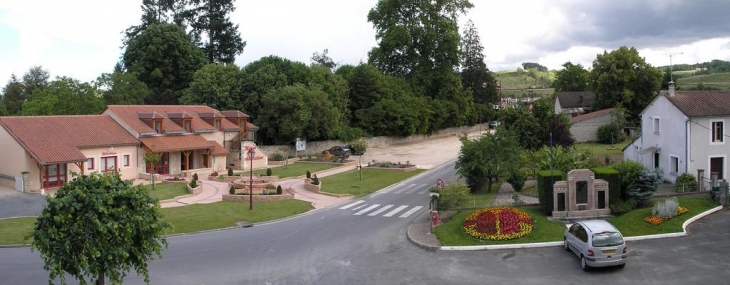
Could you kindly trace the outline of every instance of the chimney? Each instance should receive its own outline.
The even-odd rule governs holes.
[[[675,95],[675,88],[673,80],[668,83],[668,92],[670,97],[674,97]]]

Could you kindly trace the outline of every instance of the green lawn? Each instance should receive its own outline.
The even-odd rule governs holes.
[[[462,209],[467,208],[482,208],[491,206],[495,198],[497,193],[500,186],[503,182],[496,182],[492,184],[491,190],[492,191],[488,192],[483,189],[478,192],[470,194],[468,199],[460,201],[458,207]]]
[[[723,73],[716,73],[686,77],[681,78],[677,79],[677,83],[682,85],[686,84],[711,83],[723,83],[730,84],[730,72]]]
[[[9,244],[23,244],[25,237],[30,235],[34,228],[34,225],[37,218],[35,217],[24,217],[18,218],[4,219],[0,220],[0,244],[6,245]]]
[[[321,191],[336,194],[350,194],[359,197],[365,196],[374,192],[418,174],[425,170],[419,169],[408,172],[363,168],[362,173],[362,181],[357,170],[352,170],[338,174],[321,178],[322,183],[322,187]]]
[[[590,150],[595,157],[599,155],[603,156],[608,155],[622,155],[623,153],[622,149],[630,142],[628,141],[624,141],[622,142],[618,142],[613,145],[614,146],[612,149],[612,145],[608,144],[592,143],[588,142],[584,143],[577,143],[573,145],[579,150]]]
[[[449,221],[433,229],[434,233],[440,242],[442,246],[462,246],[485,245],[515,244],[557,241],[561,241],[566,227],[564,223],[549,221],[539,210],[531,208],[520,209],[530,214],[533,219],[534,224],[532,232],[524,237],[517,239],[502,241],[481,240],[464,233],[463,228],[464,218],[476,210],[461,211],[451,217]]]
[[[680,206],[688,208],[691,211],[683,215],[672,218],[665,222],[657,226],[646,223],[643,219],[651,214],[652,208],[643,208],[635,210],[610,220],[611,223],[618,228],[624,236],[633,236],[648,235],[668,233],[682,232],[682,224],[691,217],[717,206],[717,203],[707,198],[680,198],[679,201]]]
[[[195,232],[199,231],[223,228],[234,226],[237,222],[244,221],[255,223],[263,222],[287,217],[306,212],[312,209],[311,204],[307,202],[298,200],[286,200],[278,202],[254,202],[253,206],[254,210],[249,210],[249,203],[244,203],[225,201],[208,204],[198,204],[186,206],[162,209],[162,213],[166,216],[163,220],[170,223],[173,227],[169,233],[171,234]]]
[[[186,183],[178,182],[155,182],[155,190],[152,190],[152,185],[145,185],[144,187],[151,195],[159,200],[163,200],[172,199],[176,197],[189,194],[186,187]]]

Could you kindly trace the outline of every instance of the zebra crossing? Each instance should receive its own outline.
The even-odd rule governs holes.
[[[391,210],[395,205],[390,204],[386,205],[376,204],[366,204],[364,200],[359,200],[349,204],[338,208],[341,210],[349,210],[354,211],[353,216],[362,216],[364,215],[373,217],[374,216],[391,217],[396,216],[399,218],[406,218],[419,211],[424,206],[417,206],[401,205]]]

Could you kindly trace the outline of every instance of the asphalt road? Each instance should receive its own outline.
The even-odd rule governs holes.
[[[26,216],[39,216],[43,208],[46,204],[45,196],[34,194],[21,193],[7,188],[0,188],[0,218],[6,218]]]
[[[436,178],[453,179],[453,163],[367,197],[294,218],[247,228],[171,237],[169,248],[161,259],[150,263],[151,284],[726,284],[730,278],[730,249],[722,242],[730,240],[730,211],[724,210],[692,224],[689,237],[634,242],[629,243],[630,258],[625,269],[606,268],[583,273],[576,257],[559,247],[533,249],[462,252],[448,251],[425,251],[407,241],[405,231],[412,220],[427,220],[428,195],[424,191],[432,186]],[[47,284],[47,277],[37,252],[32,254],[28,248],[0,248],[0,284]],[[142,278],[129,275],[124,284],[142,284]],[[408,206],[391,215],[387,215],[402,206]]]

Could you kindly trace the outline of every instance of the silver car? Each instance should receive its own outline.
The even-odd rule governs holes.
[[[583,270],[588,270],[592,267],[598,267],[615,266],[624,267],[626,263],[627,253],[627,246],[620,232],[611,224],[603,220],[578,221],[565,231],[564,236],[564,247],[566,251],[572,251],[581,259],[581,266]]]

